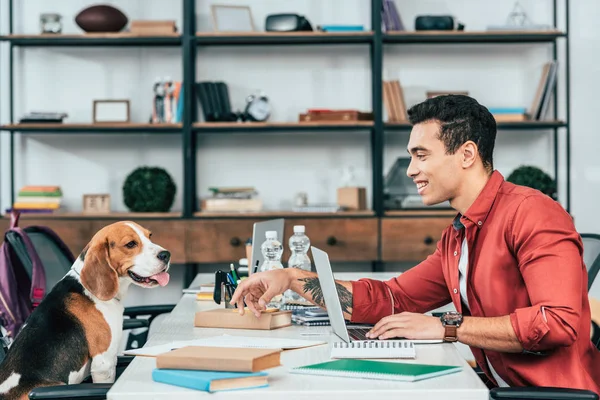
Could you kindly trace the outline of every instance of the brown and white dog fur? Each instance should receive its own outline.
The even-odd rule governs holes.
[[[94,383],[110,383],[115,381],[117,355],[121,340],[124,308],[122,301],[131,283],[147,288],[167,285],[169,278],[170,253],[151,241],[151,232],[132,221],[123,221],[106,226],[95,234],[63,279],[57,283],[31,315],[10,347],[6,357],[0,366],[0,399],[26,399],[30,391],[36,387],[80,383],[90,372]]]

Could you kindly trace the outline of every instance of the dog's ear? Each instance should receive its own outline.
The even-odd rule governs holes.
[[[116,270],[111,266],[108,251],[108,240],[99,238],[94,240],[88,244],[80,256],[83,260],[83,266],[81,272],[81,282],[83,286],[98,298],[103,301],[109,300],[115,297],[118,291],[118,276]]]

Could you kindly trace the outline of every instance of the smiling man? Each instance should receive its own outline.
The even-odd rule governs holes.
[[[458,212],[452,224],[445,229],[434,253],[418,265],[397,277],[385,282],[368,279],[336,282],[345,317],[352,322],[375,324],[368,335],[375,340],[401,337],[412,339],[443,339],[450,342],[458,341],[470,346],[478,364],[495,386],[553,386],[584,389],[600,392],[600,353],[590,341],[590,312],[587,289],[587,273],[582,257],[582,242],[569,215],[556,201],[536,190],[506,182],[501,174],[494,170],[492,157],[496,133],[496,121],[487,109],[468,96],[447,95],[427,100],[409,109],[409,117],[413,127],[407,149],[412,159],[406,174],[414,180],[425,205],[432,205],[447,201]],[[242,299],[257,316],[273,296],[290,288],[309,300],[325,307],[317,274],[293,268],[255,274],[238,286],[232,300],[242,306]],[[457,311],[446,313],[440,318],[422,314],[452,302]]]

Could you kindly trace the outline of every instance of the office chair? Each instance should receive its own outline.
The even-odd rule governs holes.
[[[591,391],[562,388],[544,387],[512,387],[510,388],[494,388],[490,390],[490,399],[501,400],[527,400],[531,399],[544,400],[599,400],[599,395]],[[600,270],[600,235],[596,234],[581,234],[584,250],[583,257],[588,273],[588,290],[591,288]],[[592,341],[600,350],[600,328],[596,322],[592,321]]]
[[[23,229],[31,240],[37,253],[42,261],[46,275],[46,287],[48,291],[69,271],[76,258],[53,231],[36,226],[30,226]],[[128,307],[124,309],[124,316],[129,317],[123,320],[123,330],[145,329],[138,333],[129,332],[126,349],[143,347],[146,342],[151,322],[158,315],[171,312],[175,305],[170,303],[162,305],[155,305]],[[6,237],[30,276],[33,267],[21,238],[12,232],[8,232]],[[149,318],[139,318],[147,315]]]

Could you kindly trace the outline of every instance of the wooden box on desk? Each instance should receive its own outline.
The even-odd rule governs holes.
[[[246,311],[242,317],[237,309],[214,309],[207,311],[200,311],[195,314],[194,327],[215,328],[242,329],[270,330],[288,326],[292,324],[291,320],[292,312],[288,311],[263,312],[259,319],[251,311]]]
[[[360,187],[341,187],[337,189],[337,204],[342,207],[349,210],[366,210],[366,188]]]

